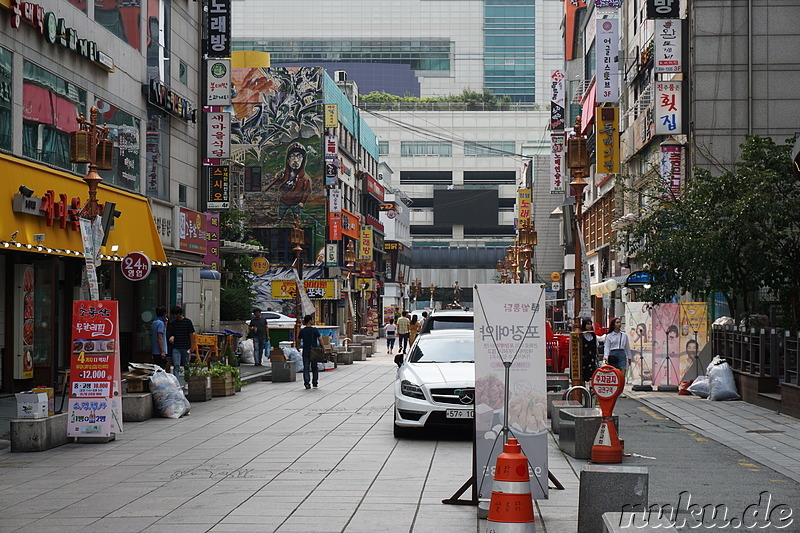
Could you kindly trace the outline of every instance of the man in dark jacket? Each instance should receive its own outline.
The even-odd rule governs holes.
[[[307,315],[304,320],[304,326],[300,331],[299,336],[302,348],[303,370],[304,385],[306,389],[310,389],[313,383],[313,387],[318,387],[318,380],[319,372],[317,363],[311,361],[311,348],[319,345],[320,332],[311,324],[313,319],[311,315]],[[310,373],[313,373],[313,380],[310,380]]]
[[[195,331],[192,321],[183,315],[183,311],[181,306],[174,306],[171,310],[171,319],[168,329],[168,335],[169,341],[172,347],[173,373],[176,377],[180,375],[180,368],[184,366],[184,371],[188,371],[190,360],[190,352],[192,344],[192,335]]]

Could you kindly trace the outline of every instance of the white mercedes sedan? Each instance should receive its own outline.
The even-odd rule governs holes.
[[[473,331],[461,329],[420,335],[398,369],[394,387],[395,398],[394,437],[407,437],[414,433],[414,429],[440,427],[472,427],[474,415],[475,382],[474,363],[474,344]]]

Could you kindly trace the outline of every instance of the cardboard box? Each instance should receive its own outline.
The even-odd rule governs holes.
[[[129,393],[138,393],[149,392],[149,379],[147,378],[140,379],[134,378],[126,378],[126,391]]]
[[[270,355],[270,362],[275,362],[279,363],[284,362],[287,360],[285,355],[281,352],[280,353],[276,353],[273,351]]]
[[[54,410],[55,406],[55,391],[53,387],[46,387],[40,386],[32,389],[32,392],[37,393],[46,393],[48,396],[48,416],[54,416],[55,412]]]
[[[35,393],[31,391],[16,393],[17,405],[17,418],[22,419],[32,419],[47,418],[49,401],[47,393]]]

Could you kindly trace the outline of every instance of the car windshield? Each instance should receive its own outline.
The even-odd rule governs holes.
[[[428,331],[455,329],[466,329],[470,330],[474,328],[474,318],[471,316],[458,316],[436,317],[428,317],[429,324],[426,323],[425,329]]]
[[[428,336],[419,338],[409,358],[409,362],[424,363],[474,363],[474,339],[471,337],[456,337]]]

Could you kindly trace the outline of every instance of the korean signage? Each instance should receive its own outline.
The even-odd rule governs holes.
[[[336,136],[326,136],[325,139],[324,154],[326,160],[333,159],[338,159],[338,149],[337,140]]]
[[[206,46],[206,55],[210,57],[231,57],[231,0],[208,0],[207,5],[207,22],[206,33],[207,37]]]
[[[81,208],[81,200],[78,196],[70,198],[64,193],[57,194],[52,190],[47,190],[41,198],[34,196],[26,197],[21,194],[14,194],[12,206],[12,210],[15,212],[44,217],[47,227],[57,227],[74,231],[80,231],[79,222],[79,215]]]
[[[43,36],[49,44],[60,46],[82,57],[91,61],[101,68],[109,72],[114,71],[114,63],[113,59],[98,49],[96,42],[85,39],[79,38],[76,29],[67,26],[64,18],[57,18],[56,14],[33,2],[25,2],[17,0],[9,0],[8,5],[10,16],[10,24],[12,28],[19,29],[22,21],[32,25],[37,33]],[[1,6],[6,2],[0,2]]]
[[[152,264],[148,256],[143,252],[129,252],[122,260],[120,264],[121,271],[124,277],[131,281],[141,281],[147,278],[151,272]]]
[[[404,247],[402,243],[393,241],[387,241],[384,245],[384,249],[385,251],[394,250],[400,250],[400,251],[404,249]]]
[[[328,224],[329,234],[328,239],[331,241],[340,241],[342,238],[342,221],[343,219],[340,213],[329,213]]]
[[[339,172],[338,161],[331,159],[326,159],[325,166],[325,182],[326,186],[333,186],[337,184],[337,180]]]
[[[251,264],[251,270],[254,274],[258,275],[262,275],[266,273],[269,269],[270,263],[266,258],[262,257],[257,257],[252,259]]]
[[[340,297],[338,284],[336,280],[324,279],[303,279],[303,286],[309,298],[314,299],[323,299],[334,300]],[[273,279],[271,283],[271,295],[272,299],[294,299],[296,290],[296,280],[283,280]]]
[[[364,179],[364,183],[366,191],[370,194],[377,199],[382,202],[384,201],[384,187],[373,177],[367,173],[363,173]]]
[[[206,253],[203,262],[210,270],[220,270],[221,259],[220,244],[220,214],[205,213],[206,221]]]
[[[595,0],[595,8],[598,9],[608,8],[613,9],[620,9],[622,2],[622,0]]]
[[[180,250],[205,254],[206,250],[206,234],[203,214],[198,212],[181,207],[179,215],[179,246]]]
[[[681,21],[674,19],[659,19],[655,21],[654,44],[654,61],[653,72],[658,73],[670,73],[682,71],[681,57]]]
[[[34,375],[34,363],[33,354],[35,337],[34,333],[35,323],[35,273],[33,265],[25,264],[17,264],[15,268],[15,284],[16,290],[14,303],[15,307],[14,314],[16,331],[14,335],[16,356],[14,360],[14,379],[31,379]]]
[[[597,79],[596,102],[613,103],[619,100],[619,21],[615,19],[597,19],[596,24],[596,43]]]
[[[657,19],[661,18],[672,19],[676,19],[680,18],[680,9],[679,0],[646,0],[646,5],[647,19]]]
[[[619,120],[619,108],[615,107],[598,107],[596,110],[596,167],[598,172],[602,173],[615,174],[620,172],[620,143]]]
[[[665,199],[670,200],[680,197],[682,177],[682,145],[674,140],[664,142],[660,146],[661,153],[660,170],[662,181],[665,187]]]
[[[550,126],[551,131],[563,131],[565,123],[565,92],[564,73],[560,70],[553,70],[550,78],[551,86],[551,94],[550,109],[551,113]]]
[[[324,117],[325,128],[334,128],[338,127],[339,123],[338,112],[338,104],[325,104],[324,109]]]
[[[655,82],[655,135],[668,135],[683,134],[681,113],[682,109],[681,90],[681,81],[671,81],[667,82]]]
[[[371,225],[363,224],[360,229],[359,245],[358,250],[358,260],[371,260],[373,252],[373,229]]]
[[[148,92],[148,99],[149,103],[170,114],[187,121],[196,122],[196,109],[193,103],[187,99],[182,97],[156,78],[150,80]]]
[[[208,196],[207,209],[226,209],[230,208],[230,168],[227,166],[207,166],[208,176]]]
[[[334,243],[329,243],[325,245],[325,262],[326,266],[330,267],[334,267],[338,266],[339,262],[338,260],[339,256],[339,248],[338,244]]]
[[[342,210],[342,191],[339,189],[331,189],[328,194],[329,202],[329,213],[340,213]]]
[[[551,134],[550,183],[550,194],[563,194],[565,191],[565,183],[563,171],[565,136],[564,132]]]
[[[206,106],[226,106],[231,105],[231,63],[230,59],[210,59],[206,61],[207,71],[207,79]]]
[[[110,436],[112,431],[122,432],[121,393],[121,376],[119,352],[118,303],[112,300],[98,301],[73,301],[72,332],[70,371],[68,424],[67,435],[71,437],[91,436],[96,437]]]
[[[341,213],[342,230],[342,234],[355,239],[359,239],[359,220],[357,216],[343,209]]]
[[[529,222],[531,219],[531,189],[519,189],[517,201],[518,217],[520,223],[525,222]]]
[[[230,157],[230,126],[231,116],[229,112],[212,112],[206,114],[208,126],[206,144],[206,153],[208,157],[213,158],[221,159]]]
[[[363,291],[370,292],[374,290],[374,280],[371,278],[356,278],[356,286],[357,290]]]
[[[475,380],[474,410],[478,498],[489,498],[492,492],[497,455],[502,453],[503,434],[495,428],[503,425],[506,415],[508,423],[529,461],[530,493],[534,499],[546,499],[548,485],[547,444],[548,436],[545,358],[546,347],[544,286],[540,284],[506,285],[499,284],[477,284],[475,288],[475,315],[474,334]],[[512,363],[507,373],[504,362]]]

